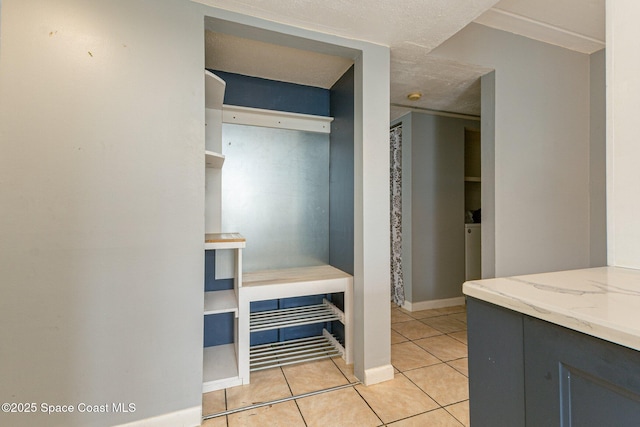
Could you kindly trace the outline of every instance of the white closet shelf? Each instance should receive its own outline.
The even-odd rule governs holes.
[[[335,293],[344,293],[344,311],[325,301],[320,306],[251,313],[249,322],[241,332],[242,336],[249,336],[251,332],[338,320],[345,325],[344,346],[325,330],[323,336],[305,339],[280,342],[267,345],[250,347],[248,355],[241,352],[241,366],[248,366],[250,371],[337,356],[342,356],[348,365],[353,363],[353,316],[352,312],[353,290],[353,276],[330,265],[315,266],[251,272],[242,274],[242,285],[239,289],[240,312],[249,311],[250,302],[284,298]]]
[[[250,313],[250,332],[264,331],[282,328],[335,321],[340,321],[344,324],[344,314],[334,305],[325,299],[322,304],[310,305],[298,307],[264,311],[254,312]]]
[[[323,329],[323,335],[314,337],[286,341],[254,346],[250,347],[250,371],[256,371],[276,367],[341,356],[344,354],[344,349],[340,343],[329,333]]]
[[[224,155],[213,151],[205,150],[205,167],[210,168],[221,169],[224,163],[225,157]]]
[[[203,393],[244,384],[242,380],[238,375],[238,368],[235,348],[234,344],[218,345],[204,348],[203,369]]]
[[[213,291],[205,292],[204,301],[204,315],[227,313],[233,312],[237,318],[238,314],[238,305],[236,295],[234,290],[223,290],[219,291]]]
[[[279,111],[229,105],[223,105],[222,119],[223,123],[236,124],[303,131],[319,133],[330,134],[331,128],[332,117],[312,115]]]
[[[241,234],[237,233],[206,233],[205,236],[205,250],[226,249],[240,249],[246,247],[246,240]]]

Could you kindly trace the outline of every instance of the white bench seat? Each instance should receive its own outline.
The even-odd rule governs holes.
[[[345,342],[343,347],[329,334],[325,332],[324,339],[332,341],[332,346],[339,349],[347,364],[353,363],[352,349],[353,337],[352,307],[353,301],[353,277],[347,273],[329,265],[314,266],[271,270],[243,273],[239,288],[239,313],[249,313],[251,302],[334,293],[344,293],[344,310],[341,311],[326,301],[339,316],[340,320],[344,324]],[[248,378],[251,364],[249,360],[250,322],[242,320],[239,324],[239,364],[241,376]],[[282,360],[281,347],[287,346],[286,342],[272,345]],[[302,316],[298,324],[307,324],[312,323]],[[322,356],[309,353],[309,360],[314,360]],[[256,366],[255,359],[251,370],[262,369],[262,365]],[[295,361],[290,363],[299,363],[306,360],[304,356]],[[253,347],[251,352],[255,353],[258,349]],[[282,314],[288,314],[284,309]]]

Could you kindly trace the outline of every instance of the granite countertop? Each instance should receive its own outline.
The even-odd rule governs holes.
[[[481,300],[596,337],[640,351],[640,270],[612,267],[593,268],[471,281],[463,283],[463,291],[465,295]]]

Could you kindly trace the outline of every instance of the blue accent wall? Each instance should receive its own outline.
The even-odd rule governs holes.
[[[220,345],[234,343],[234,313],[223,313],[221,314],[212,314],[204,316],[204,347]]]
[[[209,70],[226,82],[224,104],[272,110],[323,116],[329,116],[330,110],[330,90],[321,88],[277,81],[214,70]]]
[[[205,250],[205,292],[214,291],[225,290],[229,290],[234,288],[234,284],[233,279],[215,279],[215,258],[216,250]]]
[[[331,129],[330,148],[330,170],[329,241],[329,263],[333,266],[353,275],[354,271],[354,81],[354,67],[352,66],[335,84],[331,89],[331,114],[334,118]]]

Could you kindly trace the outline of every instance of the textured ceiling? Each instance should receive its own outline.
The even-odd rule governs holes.
[[[328,89],[333,85],[344,72],[353,64],[352,60],[338,56],[328,55],[242,38],[226,34],[205,31],[205,67],[230,72],[251,76],[300,84]]]
[[[401,105],[410,105],[406,97],[409,92],[420,92],[424,95],[420,101],[410,103],[411,107],[473,115],[480,115],[480,92],[479,77],[489,70],[467,64],[461,64],[429,56],[429,52],[474,20],[478,23],[582,52],[590,53],[604,47],[604,0],[465,0],[408,0],[401,2],[386,0],[372,0],[365,2],[342,0],[253,0],[249,1],[219,0],[194,0],[208,5],[285,24],[389,46],[391,50],[391,119],[409,110]],[[341,58],[321,56],[289,48],[217,34],[208,34],[206,66],[249,75],[328,88],[350,65]],[[277,57],[277,61],[267,59]]]
[[[432,49],[454,34],[497,2],[497,0],[407,0],[400,1],[382,0],[357,1],[341,0],[249,0],[199,0],[199,2],[224,9],[295,26],[354,39],[363,40],[392,47],[404,45],[418,49]]]

